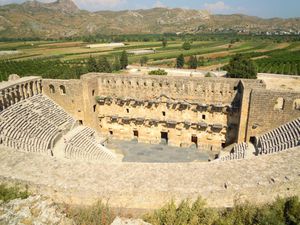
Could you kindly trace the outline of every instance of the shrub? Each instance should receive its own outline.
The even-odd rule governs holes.
[[[190,50],[191,49],[191,45],[190,42],[186,41],[185,41],[182,46],[183,49],[186,50]]]
[[[107,204],[102,203],[102,201],[98,201],[95,205],[87,207],[75,207],[67,208],[66,212],[68,217],[73,219],[75,223],[75,224],[82,225],[110,225],[113,221],[115,217],[114,213],[111,211]]]
[[[205,77],[212,77],[212,74],[209,72],[208,71],[205,75]]]
[[[147,56],[144,56],[140,58],[140,65],[142,66],[146,64],[147,64],[147,63],[149,59]]]
[[[7,187],[6,185],[2,184],[0,186],[0,200],[7,202],[11,200],[19,198],[24,199],[28,198],[29,196],[29,192],[28,194],[27,187],[25,191],[21,191],[19,187]]]
[[[144,220],[154,225],[194,225],[198,224],[205,225],[273,225],[282,225],[286,224],[291,225],[296,225],[300,224],[300,202],[298,196],[285,199],[279,198],[273,203],[260,206],[253,205],[249,203],[237,204],[232,208],[224,209],[214,209],[205,207],[205,203],[200,197],[192,204],[187,200],[181,202],[177,208],[173,200],[162,208],[144,216]]]
[[[153,70],[148,73],[150,75],[167,75],[168,73],[164,70],[159,69],[157,70]]]

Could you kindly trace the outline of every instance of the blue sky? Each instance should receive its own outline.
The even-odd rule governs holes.
[[[293,17],[300,17],[300,0],[184,0],[116,0],[73,0],[80,8],[92,11],[101,10],[111,10],[134,9],[143,9],[157,7],[176,7],[194,9],[205,9],[215,14],[225,14],[240,13],[268,18],[273,17],[282,17],[286,18]],[[0,5],[11,3],[19,3],[25,0],[0,0]],[[51,0],[39,0],[45,2],[51,2]]]

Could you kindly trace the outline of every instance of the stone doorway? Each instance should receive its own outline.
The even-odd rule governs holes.
[[[168,132],[161,132],[161,144],[168,144]]]
[[[139,137],[139,132],[136,130],[134,130],[133,133],[134,137],[137,138]]]
[[[191,137],[191,141],[194,145],[195,143],[196,148],[198,148],[198,137],[196,135],[192,135]]]

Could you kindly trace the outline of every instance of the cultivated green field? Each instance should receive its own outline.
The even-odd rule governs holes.
[[[232,55],[239,53],[246,54],[255,61],[259,72],[300,75],[300,41],[282,41],[278,42],[270,39],[245,39],[234,41],[223,39],[199,41],[191,41],[191,49],[185,51],[182,47],[183,39],[168,41],[167,47],[163,47],[161,41],[156,41],[124,42],[125,46],[116,48],[109,47],[93,48],[87,48],[88,43],[80,41],[37,41],[15,42],[0,42],[0,79],[4,81],[10,73],[17,73],[24,76],[33,74],[53,78],[78,78],[81,74],[86,72],[86,67],[87,59],[91,56],[97,58],[105,55],[109,61],[113,62],[115,58],[120,56],[121,52],[125,50],[130,50],[153,49],[155,53],[144,55],[129,55],[129,64],[139,64],[140,58],[146,55],[148,59],[147,66],[174,67],[176,57],[182,53],[185,57],[187,62],[189,56],[195,55],[201,58],[201,65],[199,62],[199,69],[212,70],[218,69],[228,63]]]

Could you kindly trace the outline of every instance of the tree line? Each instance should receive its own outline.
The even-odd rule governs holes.
[[[48,58],[50,59],[43,59],[41,58],[26,60],[15,61],[11,60],[0,60],[0,81],[7,80],[10,74],[17,74],[21,76],[41,76],[42,78],[57,79],[79,79],[81,75],[90,72],[101,72],[110,73],[118,71],[122,69],[126,69],[128,65],[128,55],[124,50],[121,55],[115,57],[113,61],[110,60],[104,56],[101,56],[96,58],[91,56],[86,60],[79,63],[73,62],[75,63],[66,62],[56,59]]]

